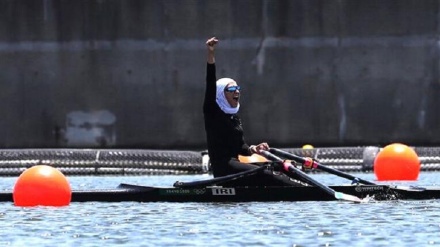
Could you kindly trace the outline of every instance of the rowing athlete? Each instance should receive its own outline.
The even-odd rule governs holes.
[[[209,156],[214,177],[219,177],[233,174],[257,168],[259,166],[240,162],[237,155],[248,156],[265,150],[269,150],[269,145],[264,142],[257,145],[248,145],[245,141],[243,131],[243,127],[240,118],[237,114],[241,105],[239,104],[241,89],[235,80],[227,78],[216,79],[215,54],[215,47],[219,41],[214,37],[207,40],[206,43],[208,52],[207,61],[206,88],[203,109]],[[302,186],[298,181],[293,180],[281,173],[274,173],[268,170],[264,170],[264,172],[244,177],[234,181],[234,185],[264,185],[283,186],[287,185]]]

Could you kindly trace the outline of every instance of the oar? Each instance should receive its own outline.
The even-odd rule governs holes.
[[[223,183],[226,182],[238,179],[242,177],[252,175],[261,171],[268,168],[269,165],[263,165],[256,168],[237,173],[220,177],[215,178],[206,180],[195,181],[191,182],[182,182],[176,181],[173,186],[178,188],[199,187],[206,186]]]
[[[290,172],[295,174],[302,178],[302,179],[319,188],[339,200],[344,200],[358,203],[362,202],[362,199],[352,195],[345,194],[341,192],[337,192],[329,187],[317,181],[311,177],[295,167],[293,165],[288,162],[283,161],[282,159],[268,151],[263,150],[259,153],[269,159],[274,161],[278,161],[283,163],[284,169],[286,172]]]
[[[368,185],[376,185],[378,184],[359,178],[358,178],[347,173],[325,166],[310,158],[306,158],[295,155],[280,149],[272,148],[270,148],[270,152],[276,155],[278,155],[287,159],[293,160],[302,164],[305,165],[311,166],[312,168],[316,168],[327,172],[336,175],[353,181],[357,181],[360,183]]]

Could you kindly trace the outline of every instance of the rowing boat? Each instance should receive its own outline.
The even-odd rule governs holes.
[[[154,187],[126,184],[120,184],[117,188],[113,189],[72,191],[72,202],[87,202],[91,201],[104,202],[121,202],[125,201],[146,202],[247,202],[292,201],[333,201],[337,199],[319,188],[311,186],[301,187],[231,187],[212,186],[193,188]],[[330,186],[333,190],[363,198],[369,197],[375,200],[419,200],[440,199],[440,187],[423,187],[379,185],[345,185],[343,186]],[[12,192],[0,192],[0,202],[13,202]]]

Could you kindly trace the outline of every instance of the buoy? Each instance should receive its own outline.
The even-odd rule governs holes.
[[[314,147],[310,144],[306,144],[302,146],[302,149],[313,149]]]
[[[70,204],[72,194],[69,182],[61,172],[55,168],[45,165],[37,165],[25,170],[19,177],[13,189],[13,197],[14,205],[23,207],[30,206],[66,206]]]
[[[310,144],[306,144],[302,146],[301,155],[307,157],[314,157],[314,151],[315,153],[314,147]]]
[[[239,161],[245,163],[263,162],[268,162],[268,160],[264,157],[258,154],[253,154],[250,156],[245,156],[239,155]]]
[[[378,181],[391,180],[417,180],[420,170],[420,162],[417,153],[411,148],[404,144],[398,143],[393,143],[385,147],[379,152],[374,161],[374,172],[376,176]]]

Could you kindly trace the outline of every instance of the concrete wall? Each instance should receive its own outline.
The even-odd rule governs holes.
[[[233,77],[242,85],[242,106],[240,112],[244,122],[247,139],[251,143],[266,141],[273,145],[294,147],[306,143],[335,146],[342,145],[384,144],[398,141],[416,145],[438,145],[440,138],[438,107],[440,102],[439,61],[439,0],[361,0],[357,1],[299,0],[126,0],[1,0],[0,5],[0,112],[0,147],[131,147],[154,148],[206,148],[202,111],[206,59],[205,40],[214,35],[221,39],[217,52],[218,77]]]

